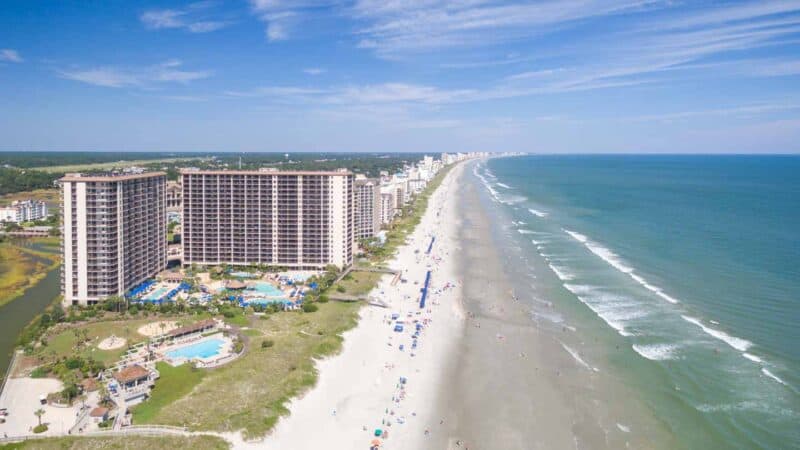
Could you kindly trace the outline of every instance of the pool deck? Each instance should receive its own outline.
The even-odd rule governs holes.
[[[163,360],[173,366],[178,366],[188,362],[193,361],[200,367],[210,368],[224,364],[234,359],[237,355],[233,350],[233,340],[221,332],[218,332],[211,335],[205,336],[193,336],[162,348],[159,348],[157,352]],[[189,359],[184,357],[174,358],[170,358],[167,354],[172,351],[207,341],[217,339],[224,341],[219,353],[209,358],[203,358],[197,357]]]

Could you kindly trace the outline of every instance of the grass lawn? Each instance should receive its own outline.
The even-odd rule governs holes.
[[[282,404],[314,385],[318,376],[311,358],[336,353],[341,347],[341,333],[355,325],[359,304],[351,303],[329,302],[319,304],[319,310],[313,313],[287,312],[271,314],[268,320],[253,319],[250,326],[264,334],[258,337],[251,336],[249,348],[242,357],[220,368],[208,370],[190,394],[157,409],[147,421],[152,423],[190,427],[199,430],[233,431],[242,429],[247,437],[263,437],[287,411]],[[261,348],[261,341],[271,339],[275,344],[268,348]]]
[[[161,163],[168,163],[197,160],[202,158],[193,157],[191,158],[168,158],[144,160],[132,160],[103,163],[84,164],[53,166],[36,167],[32,169],[51,173],[72,172],[79,172],[93,170],[108,170],[118,168]]]
[[[174,367],[164,362],[159,362],[156,366],[161,376],[157,381],[152,391],[150,399],[132,408],[135,424],[153,423],[153,419],[162,408],[191,392],[194,387],[199,383],[208,372],[194,369],[189,363]]]
[[[134,344],[145,341],[146,337],[141,335],[137,332],[139,327],[148,323],[164,320],[176,320],[182,324],[194,322],[206,317],[198,316],[181,316],[175,317],[151,315],[147,318],[129,318],[122,320],[105,321],[93,322],[61,330],[54,334],[48,336],[48,345],[36,348],[36,356],[46,361],[56,357],[64,357],[74,355],[79,355],[85,358],[91,357],[108,365],[117,361],[127,349],[127,345],[113,350],[100,350],[96,347],[102,340],[112,335],[126,339],[128,344]],[[79,347],[77,345],[78,339],[71,328],[87,329],[87,337],[90,342]]]
[[[334,295],[339,292],[337,288],[340,286],[345,289],[345,294],[357,296],[365,295],[370,292],[381,278],[384,275],[388,276],[387,274],[372,272],[359,272],[353,271],[336,284],[330,292]]]
[[[19,449],[30,450],[72,450],[95,449],[107,449],[132,450],[137,449],[160,450],[170,450],[190,448],[197,449],[221,450],[230,448],[227,442],[220,438],[213,436],[190,436],[186,437],[172,436],[147,437],[131,435],[122,437],[100,437],[82,438],[74,437],[52,438],[32,440],[24,442],[4,445],[0,445],[0,449],[5,450]]]

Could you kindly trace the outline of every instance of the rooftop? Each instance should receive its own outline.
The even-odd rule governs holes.
[[[166,335],[170,336],[179,336],[190,333],[199,331],[215,326],[216,322],[212,319],[207,319],[198,322],[194,324],[185,326],[175,329],[171,331]]]
[[[119,382],[123,384],[149,377],[149,371],[146,369],[138,365],[132,365],[121,370],[113,374],[113,377]]]
[[[189,169],[181,169],[180,173],[184,175],[262,175],[266,176],[273,175],[282,175],[295,176],[299,175],[310,176],[346,176],[354,174],[346,169],[342,169],[323,171],[305,171],[279,170],[275,168],[263,168],[256,170],[206,170],[191,168]]]
[[[63,182],[110,182],[131,180],[166,176],[166,172],[155,171],[157,172],[148,172],[136,174],[124,173],[110,173],[94,174],[68,173],[58,181]]]

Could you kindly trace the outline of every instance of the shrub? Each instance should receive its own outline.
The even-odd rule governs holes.
[[[48,430],[48,428],[46,424],[40,424],[42,425],[38,425],[33,428],[33,432],[37,434],[42,433]]]
[[[47,376],[49,372],[49,371],[46,367],[42,366],[38,367],[37,367],[31,372],[30,377],[33,378],[42,378]]]
[[[264,348],[269,348],[274,346],[274,341],[270,340],[271,339],[267,339],[263,341],[262,340],[261,347]]]
[[[311,303],[304,303],[302,307],[303,312],[308,313],[316,312],[318,310],[318,306]]]
[[[324,294],[319,296],[318,301],[320,303],[326,303],[329,301],[329,297],[326,295]]]
[[[345,293],[346,291],[345,287],[340,285],[341,286],[337,286],[336,291],[340,293]]]

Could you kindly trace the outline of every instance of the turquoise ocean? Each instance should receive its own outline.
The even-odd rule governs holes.
[[[483,185],[482,198],[496,229],[519,299],[531,303],[532,319],[557,332],[570,329],[573,342],[592,343],[579,348],[565,340],[564,347],[585,367],[611,374],[633,389],[652,412],[687,448],[800,448],[800,156],[597,156],[530,156],[491,159],[472,164],[473,180]]]

